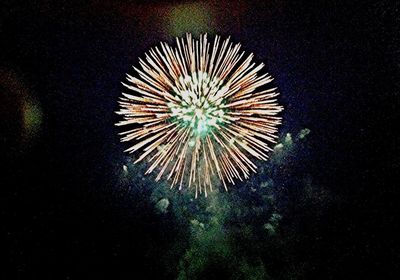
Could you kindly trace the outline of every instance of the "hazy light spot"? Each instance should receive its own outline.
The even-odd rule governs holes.
[[[273,182],[270,178],[269,180],[265,181],[260,184],[260,187],[263,188],[271,187],[273,186]]]
[[[288,146],[291,146],[293,143],[292,137],[290,133],[287,133],[284,140],[284,144]]]
[[[265,225],[264,223],[264,229],[267,230],[268,234],[273,235],[274,235],[276,231],[274,226],[270,223],[266,223]]]
[[[187,32],[191,32],[192,34],[199,35],[200,33],[209,32],[211,31],[210,22],[212,22],[212,18],[210,12],[203,4],[199,3],[187,3],[175,6],[170,10],[169,15],[169,30],[172,36],[180,36]]]
[[[198,228],[204,229],[204,224],[195,219],[194,219],[190,221],[193,226],[193,227]]]
[[[283,145],[284,144],[280,143],[278,144],[274,147],[274,151],[277,152],[278,152],[282,151],[283,147]]]
[[[168,199],[167,198],[163,198],[159,200],[156,204],[156,208],[162,213],[166,213],[167,211],[167,209],[170,203]]]
[[[30,141],[36,138],[38,133],[39,132],[43,117],[41,108],[38,102],[38,101],[37,101],[31,98],[29,98],[23,102],[23,122],[24,132],[26,140]]]
[[[311,131],[310,129],[306,128],[303,129],[299,132],[298,137],[300,139],[304,139]]]
[[[128,167],[125,165],[123,165],[123,172],[124,176],[127,176],[128,174]]]

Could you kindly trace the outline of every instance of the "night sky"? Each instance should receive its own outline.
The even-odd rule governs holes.
[[[381,0],[375,4],[328,1],[318,4],[282,1],[93,1],[78,6],[67,1],[40,1],[5,2],[1,7],[0,101],[1,193],[0,197],[1,223],[1,279],[338,279],[360,279],[373,276],[377,279],[394,279],[400,263],[400,250],[396,231],[400,222],[395,208],[399,201],[397,177],[400,165],[397,132],[399,97],[400,5]],[[121,83],[147,50],[163,41],[173,44],[175,36],[182,36],[186,33],[230,36],[234,42],[240,42],[246,52],[254,52],[256,62],[264,62],[280,92],[279,101],[285,108],[278,142],[268,163],[260,162],[261,172],[226,192],[217,191],[208,198],[193,199],[192,193],[169,190],[164,182],[155,183],[153,176],[143,176],[145,165],[132,165],[133,158],[123,152],[129,146],[119,141],[119,128],[113,125],[121,119],[115,114],[122,89]]]

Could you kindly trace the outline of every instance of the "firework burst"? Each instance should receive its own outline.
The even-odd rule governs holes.
[[[156,180],[160,180],[163,176],[172,182],[171,187],[180,186],[194,187],[196,198],[199,192],[207,195],[207,190],[212,190],[213,186],[221,182],[227,191],[227,183],[234,184],[235,179],[247,179],[257,168],[253,159],[267,160],[269,151],[276,138],[277,128],[282,119],[276,115],[284,109],[276,101],[278,93],[275,88],[267,87],[273,78],[267,74],[258,75],[264,64],[257,65],[252,61],[253,54],[244,57],[244,52],[240,52],[240,44],[233,45],[228,38],[220,44],[220,37],[216,36],[213,43],[208,42],[206,35],[202,35],[199,40],[194,40],[188,33],[186,39],[176,38],[177,47],[173,48],[166,43],[149,51],[145,56],[145,60],[140,59],[141,70],[135,67],[136,77],[127,74],[127,82],[122,84],[131,92],[124,93],[119,102],[121,108],[117,113],[124,117],[117,125],[121,126],[130,125],[131,129],[120,133],[122,141],[132,141],[133,145],[125,151],[132,153],[139,153],[135,163],[146,160],[149,166],[146,175],[157,169],[158,174]]]

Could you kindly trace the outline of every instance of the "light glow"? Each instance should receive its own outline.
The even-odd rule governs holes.
[[[191,34],[187,34],[186,39],[176,38],[177,47],[173,48],[165,43],[161,43],[161,50],[157,47],[149,51],[145,60],[140,59],[141,70],[135,67],[137,78],[127,74],[128,83],[122,83],[131,93],[124,93],[119,103],[121,108],[117,113],[124,117],[117,125],[132,125],[133,129],[120,133],[122,141],[134,141],[133,145],[125,151],[132,153],[141,150],[141,154],[135,162],[147,159],[149,167],[145,174],[158,170],[157,181],[163,176],[172,181],[171,187],[178,185],[180,190],[183,186],[195,187],[195,195],[212,190],[214,184],[221,182],[227,191],[227,183],[234,184],[235,179],[248,179],[251,172],[256,172],[257,168],[252,158],[267,160],[271,147],[276,141],[277,126],[281,123],[281,118],[276,115],[284,109],[277,102],[276,88],[264,87],[273,80],[269,74],[257,75],[265,65],[252,63],[253,53],[243,60],[244,52],[239,53],[241,44],[231,45],[229,38],[220,44],[220,37],[216,36],[212,46],[208,41],[206,35],[202,35],[199,40],[192,39]]]

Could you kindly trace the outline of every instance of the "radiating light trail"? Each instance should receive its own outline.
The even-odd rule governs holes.
[[[127,82],[122,83],[129,91],[120,98],[120,108],[117,113],[124,117],[117,125],[121,126],[130,125],[131,129],[120,133],[122,142],[128,141],[134,144],[125,151],[132,153],[139,153],[135,163],[146,159],[149,166],[146,174],[158,170],[157,181],[164,177],[171,181],[171,188],[178,185],[180,190],[183,186],[195,187],[195,196],[208,191],[221,181],[226,191],[228,183],[233,184],[236,179],[242,180],[249,178],[251,172],[257,172],[254,159],[267,160],[271,145],[276,142],[277,126],[282,122],[278,114],[284,108],[277,103],[278,92],[276,88],[267,87],[273,78],[267,73],[259,75],[259,71],[264,67],[262,63],[258,65],[252,62],[253,54],[244,57],[244,52],[240,52],[240,43],[233,46],[229,38],[220,43],[220,37],[216,36],[212,44],[208,42],[207,35],[202,35],[199,40],[195,40],[188,33],[185,39],[177,37],[175,49],[164,42],[148,52],[139,62],[141,69],[134,67],[137,76],[127,75]]]

